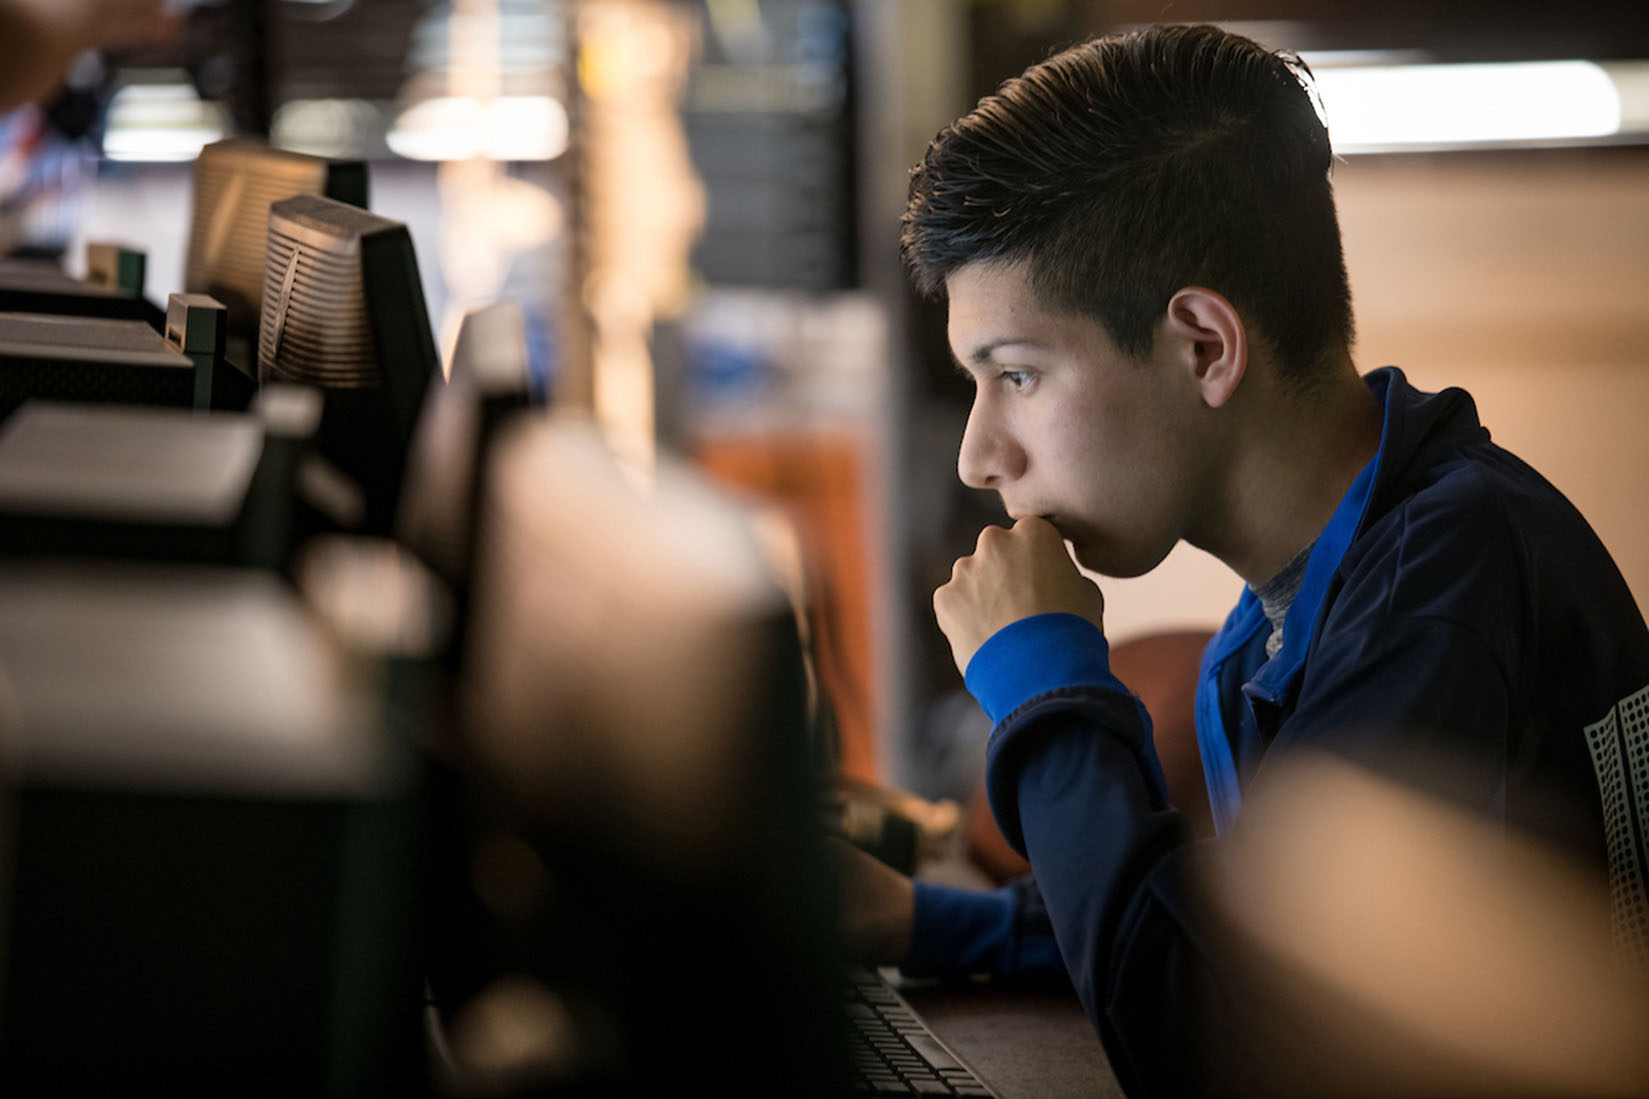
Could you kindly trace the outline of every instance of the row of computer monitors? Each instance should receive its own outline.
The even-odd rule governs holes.
[[[521,310],[502,304],[467,316],[443,381],[407,230],[337,196],[365,200],[365,171],[236,142],[209,148],[198,166],[187,289],[158,310],[120,286],[98,290],[37,268],[0,292],[0,784],[15,844],[0,834],[0,1092],[77,1094],[146,1082],[172,1094],[421,1094],[423,1004],[462,1012],[474,943],[519,942],[486,976],[519,971],[587,1011],[576,1021],[615,1038],[588,1047],[571,1080],[593,1095],[697,1091],[711,1080],[736,1093],[800,1065],[810,1093],[835,1094],[831,949],[811,836],[805,675],[796,627],[742,513],[686,470],[660,466],[644,490],[606,454],[592,431],[519,410],[534,403]],[[469,864],[444,874],[427,838],[464,837],[422,792],[431,742],[452,750],[532,846],[554,883],[540,908],[476,928],[446,913]],[[458,595],[446,650],[432,658],[433,609],[416,628],[424,566]],[[422,676],[432,665],[455,671],[451,707],[429,701]],[[739,1052],[729,1035],[755,1036],[755,1056]]]
[[[358,671],[362,650],[326,617],[342,605],[385,604],[397,588],[380,569],[299,584],[299,553],[330,540],[361,553],[403,524],[456,581],[456,552],[468,552],[485,379],[516,369],[515,404],[527,403],[519,309],[484,309],[465,323],[452,386],[444,383],[406,227],[366,211],[366,169],[233,140],[206,148],[196,168],[185,288],[157,306],[144,298],[141,254],[94,245],[81,280],[38,258],[0,260],[0,752],[0,800],[18,829],[0,836],[0,1093],[33,1094],[121,1090],[136,1078],[169,1094],[416,1094],[421,1083],[420,1012],[432,955],[413,936],[432,895],[418,886],[420,799],[415,746],[432,719]],[[401,494],[409,456],[424,486]]]
[[[142,297],[142,255],[106,246],[91,246],[86,280],[75,281],[40,263],[0,263],[0,423],[29,401],[247,412],[261,390],[295,385],[311,392],[311,446],[334,476],[307,480],[342,487],[329,495],[339,526],[368,533],[388,534],[398,514],[406,464],[433,386],[439,401],[486,402],[492,410],[534,402],[522,312],[509,304],[482,311],[467,321],[452,365],[465,392],[447,396],[407,226],[367,211],[367,167],[272,148],[254,140],[236,139],[207,146],[196,165],[184,293],[171,295],[162,309]],[[87,466],[83,478],[53,477],[68,503],[42,502],[45,512],[97,510],[83,498],[104,469],[137,471],[131,456],[108,453],[115,435],[82,424],[87,440],[38,443],[73,455]],[[18,499],[45,491],[27,483],[27,468],[0,471],[0,523],[23,524],[25,549],[35,530],[50,526]],[[155,439],[129,442],[155,464],[159,453],[189,446],[188,435],[150,421]],[[452,427],[436,430],[425,428],[425,448],[451,447]],[[41,548],[60,548],[76,536],[54,530]],[[31,439],[45,429],[30,424]]]

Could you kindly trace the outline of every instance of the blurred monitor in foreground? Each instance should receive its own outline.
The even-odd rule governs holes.
[[[469,587],[476,516],[485,486],[486,456],[499,428],[511,414],[530,407],[535,402],[523,309],[506,300],[468,312],[461,324],[446,385],[435,388],[424,403],[410,451],[396,525],[396,536],[458,592]]]
[[[420,990],[413,952],[415,768],[407,730],[386,719],[394,704],[370,665],[326,633],[282,580],[268,572],[96,562],[19,562],[0,571],[0,792],[8,827],[0,837],[0,1087],[5,1095],[152,1094],[156,1095],[412,1095],[421,1073]]]
[[[328,198],[303,195],[270,206],[258,357],[260,383],[280,382],[317,387],[326,395],[317,441],[321,454],[361,488],[364,503],[363,532],[383,534],[390,530],[400,491],[404,463],[428,387],[440,383],[440,370],[411,239],[405,225]]]
[[[1239,1034],[1221,1036],[1241,1049],[1244,1061],[1261,1067],[1259,1081],[1229,1080],[1232,1093],[1312,1095],[1645,1095],[1649,1087],[1649,976],[1612,951],[1607,886],[1554,848],[1426,791],[1457,762],[1427,757],[1413,770],[1370,769],[1327,754],[1306,754],[1261,775],[1227,846],[1210,863],[1211,896],[1233,956],[1241,960]]]
[[[320,195],[362,208],[368,205],[367,165],[358,161],[337,161],[276,148],[254,138],[233,138],[204,146],[193,168],[193,204],[184,276],[186,291],[211,295],[227,306],[230,340],[251,342],[256,340],[264,285],[269,206],[278,201],[302,194]],[[231,356],[241,349],[232,346]]]
[[[454,948],[434,974],[456,1070],[473,1078],[506,1071],[539,1087],[589,1088],[589,1094],[844,1094],[846,1061],[836,997],[838,969],[807,754],[804,682],[794,617],[742,509],[684,468],[666,465],[641,476],[620,468],[591,426],[554,416],[511,423],[493,451],[476,552],[476,583],[459,693],[462,752],[494,812],[475,842],[470,875],[495,933],[495,973],[464,966],[483,933],[448,926],[437,940]],[[495,1057],[504,1035],[487,1021],[500,1003],[532,1003],[507,1067]]]

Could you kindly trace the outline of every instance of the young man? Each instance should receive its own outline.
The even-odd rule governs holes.
[[[1331,145],[1301,63],[1207,26],[1162,28],[1086,43],[1031,68],[939,135],[913,176],[901,250],[920,289],[948,298],[950,345],[977,388],[958,463],[964,482],[999,492],[1014,526],[987,529],[933,602],[968,686],[997,724],[987,748],[987,790],[1003,834],[1029,859],[1063,963],[1127,1091],[1172,1094],[1208,1086],[1231,1051],[1218,1048],[1243,1006],[1189,869],[1230,839],[1195,844],[1164,793],[1145,712],[1108,670],[1102,595],[1069,560],[1100,574],[1131,577],[1155,567],[1182,538],[1222,559],[1250,586],[1205,654],[1196,702],[1198,737],[1217,830],[1227,837],[1255,777],[1300,748],[1325,748],[1373,766],[1447,756],[1447,795],[1502,827],[1534,832],[1614,881],[1616,928],[1627,951],[1646,948],[1644,806],[1604,791],[1649,783],[1643,728],[1649,692],[1649,635],[1626,584],[1587,524],[1553,487],[1489,439],[1466,392],[1419,393],[1390,367],[1360,378],[1351,360],[1352,312],[1330,184]],[[965,893],[861,870],[852,880],[868,947],[920,971],[1021,969],[1052,956],[1027,933],[1035,892]],[[1624,726],[1636,723],[1636,771]]]

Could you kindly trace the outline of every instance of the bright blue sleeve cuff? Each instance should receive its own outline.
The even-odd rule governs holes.
[[[964,676],[967,688],[995,724],[1033,697],[1061,687],[1086,686],[1126,691],[1111,673],[1108,663],[1108,644],[1101,629],[1083,617],[1066,613],[1040,614],[1011,623],[988,638],[970,660]]]
[[[936,976],[999,972],[1005,959],[1011,956],[1016,903],[1009,886],[988,892],[938,885],[919,878],[915,879],[914,912],[909,953],[900,969],[909,976]]]

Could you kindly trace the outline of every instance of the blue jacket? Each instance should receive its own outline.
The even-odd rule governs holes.
[[[1617,934],[1637,927],[1636,950],[1649,945],[1643,887],[1649,876],[1644,840],[1649,824],[1649,631],[1613,561],[1577,510],[1541,476],[1490,440],[1467,393],[1414,391],[1398,369],[1386,368],[1365,379],[1386,408],[1380,450],[1349,491],[1312,551],[1275,659],[1265,657],[1267,623],[1253,593],[1247,591],[1205,652],[1197,701],[1198,738],[1217,829],[1230,828],[1249,784],[1268,762],[1297,745],[1327,748],[1378,768],[1446,754],[1452,765],[1433,769],[1441,793],[1496,821],[1536,832],[1613,879]],[[1192,861],[1218,850],[1219,840],[1193,842],[1181,815],[1168,804],[1151,743],[1149,716],[1109,669],[1101,631],[1072,615],[1043,615],[1012,624],[985,642],[967,669],[967,685],[997,724],[987,748],[987,786],[994,815],[1010,843],[1029,858],[1058,950],[1037,938],[1026,917],[1026,888],[972,894],[919,883],[910,970],[1022,972],[1060,957],[1129,1094],[1185,1094],[1204,1090],[1198,1068],[1223,1071],[1234,1013],[1228,961],[1190,885]],[[1210,1027],[1195,1043],[1187,1038],[1188,1019]]]

